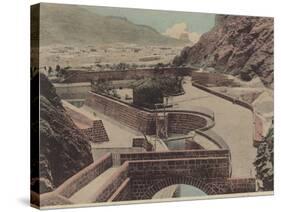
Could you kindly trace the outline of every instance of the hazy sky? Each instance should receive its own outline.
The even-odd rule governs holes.
[[[172,36],[176,38],[180,31],[194,33],[190,35],[193,36],[199,35],[210,30],[214,26],[215,16],[214,14],[184,12],[162,11],[152,10],[130,9],[123,8],[101,7],[89,7],[86,9],[93,9],[97,14],[107,16],[118,16],[125,17],[132,22],[138,24],[148,25],[152,27],[161,33]]]

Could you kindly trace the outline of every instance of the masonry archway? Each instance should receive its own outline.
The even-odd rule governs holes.
[[[211,195],[223,193],[222,189],[220,188],[216,185],[212,183],[209,183],[199,179],[191,177],[182,177],[176,176],[178,177],[169,177],[159,180],[147,189],[147,190],[142,199],[152,199],[152,198],[156,193],[164,188],[165,188],[172,185],[183,184],[192,186],[199,189],[208,195]]]
[[[172,185],[164,188],[157,192],[152,198],[152,199],[156,199],[173,198],[192,197],[199,197],[206,196],[208,195],[201,190],[193,186],[184,184],[175,184],[177,185]]]

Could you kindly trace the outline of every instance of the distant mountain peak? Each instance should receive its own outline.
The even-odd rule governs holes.
[[[40,41],[41,45],[50,45],[57,44],[68,45],[76,44],[80,45],[99,44],[105,44],[118,42],[127,43],[131,43],[149,45],[147,44],[160,45],[181,45],[185,44],[181,40],[165,36],[149,26],[135,24],[127,19],[126,17],[110,16],[102,16],[97,14],[92,10],[86,9],[83,7],[72,5],[50,4],[44,3],[41,4],[40,15],[41,16],[40,23]]]

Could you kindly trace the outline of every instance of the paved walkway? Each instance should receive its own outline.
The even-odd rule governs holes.
[[[109,178],[110,178],[117,169],[117,168],[114,167],[110,168],[97,177],[96,179],[92,181],[87,185],[78,191],[73,195],[70,197],[70,201],[81,204],[82,203],[91,203],[93,198],[93,197],[100,188],[106,183],[108,183]]]
[[[232,159],[233,177],[254,177],[255,173],[253,164],[256,154],[256,150],[253,146],[253,119],[252,112],[247,109],[216,96],[201,90],[191,85],[191,81],[187,78],[185,78],[185,83],[183,85],[186,92],[184,95],[175,97],[173,99],[173,103],[175,104],[174,109],[182,109],[186,108],[190,106],[203,106],[208,108],[214,112],[216,125],[211,129],[214,131],[224,139],[229,146],[232,154]]]

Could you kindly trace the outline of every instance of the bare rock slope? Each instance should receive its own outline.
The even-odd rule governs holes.
[[[158,45],[166,45],[170,44],[177,45],[182,45],[186,42],[180,40],[165,36],[161,34],[150,26],[134,24],[125,18],[121,17],[107,16],[103,16],[96,14],[92,7],[84,7],[76,5],[71,5],[40,3],[40,45],[46,46],[55,44],[68,45],[84,45],[107,44],[118,42],[127,43],[132,43],[145,45],[149,44]]]
[[[59,98],[55,92],[55,89],[45,75],[41,74],[40,77],[40,141],[39,175],[39,179],[34,176],[33,182],[35,185],[40,183],[40,193],[48,192],[53,190],[70,177],[86,166],[93,162],[90,146],[84,134],[81,133],[66,112],[61,103]]]
[[[212,30],[202,35],[199,41],[194,46],[183,49],[180,56],[178,56],[174,59],[174,63],[180,65],[185,64],[202,67],[212,67],[217,70],[235,75],[239,75],[243,80],[250,80],[256,76],[259,76],[264,84],[269,87],[273,87],[273,36],[274,32],[273,25],[273,18],[261,17],[255,17],[224,15],[217,15],[216,19],[216,23]]]

